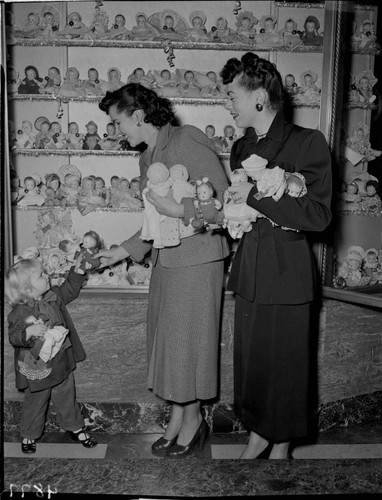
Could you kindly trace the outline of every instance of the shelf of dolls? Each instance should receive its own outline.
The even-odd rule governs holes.
[[[86,150],[78,149],[80,150],[71,149],[73,150],[65,149],[60,150],[44,149],[34,149],[26,148],[22,149],[18,148],[19,149],[13,149],[11,153],[22,156],[36,156],[34,157],[43,156],[86,156],[90,155],[95,156],[128,156],[139,157],[141,153],[139,151],[129,150]]]

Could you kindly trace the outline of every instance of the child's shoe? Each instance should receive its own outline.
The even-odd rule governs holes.
[[[36,452],[36,443],[34,439],[24,438],[21,444],[21,448],[23,453],[28,454],[32,454]]]
[[[73,440],[81,442],[82,445],[87,448],[91,448],[96,446],[98,444],[94,437],[93,437],[86,431],[86,427],[83,427],[83,428],[77,431],[71,431],[70,433]]]

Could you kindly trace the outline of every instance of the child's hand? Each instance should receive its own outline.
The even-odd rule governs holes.
[[[27,327],[26,330],[26,340],[29,340],[32,336],[35,337],[43,337],[48,329],[48,327],[44,324],[39,322],[34,324]]]

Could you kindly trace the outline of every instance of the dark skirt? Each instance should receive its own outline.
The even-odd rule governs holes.
[[[271,442],[284,442],[307,435],[310,429],[313,394],[315,390],[315,380],[312,374],[310,359],[314,334],[310,334],[310,328],[312,304],[308,303],[300,305],[265,305],[249,301],[237,296],[235,311],[234,364],[234,410],[242,424]]]

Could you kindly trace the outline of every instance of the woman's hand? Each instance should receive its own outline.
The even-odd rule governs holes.
[[[101,264],[98,269],[101,269],[105,267],[111,266],[116,263],[128,257],[129,253],[121,246],[119,246],[112,249],[107,250],[103,250],[93,256],[93,258],[100,258]]]
[[[248,198],[249,193],[254,186],[254,184],[247,182],[241,182],[233,186],[232,186],[228,188],[228,192],[230,193],[234,203],[246,203]]]
[[[157,211],[161,214],[169,217],[180,218],[184,217],[184,207],[182,204],[178,204],[174,199],[172,189],[170,189],[168,193],[165,197],[157,195],[156,193],[151,190],[146,192],[146,199],[150,202],[155,206]]]
[[[48,327],[44,324],[40,322],[38,322],[34,324],[27,327],[25,331],[26,331],[26,340],[29,340],[32,336],[35,337],[43,337],[48,329]]]

